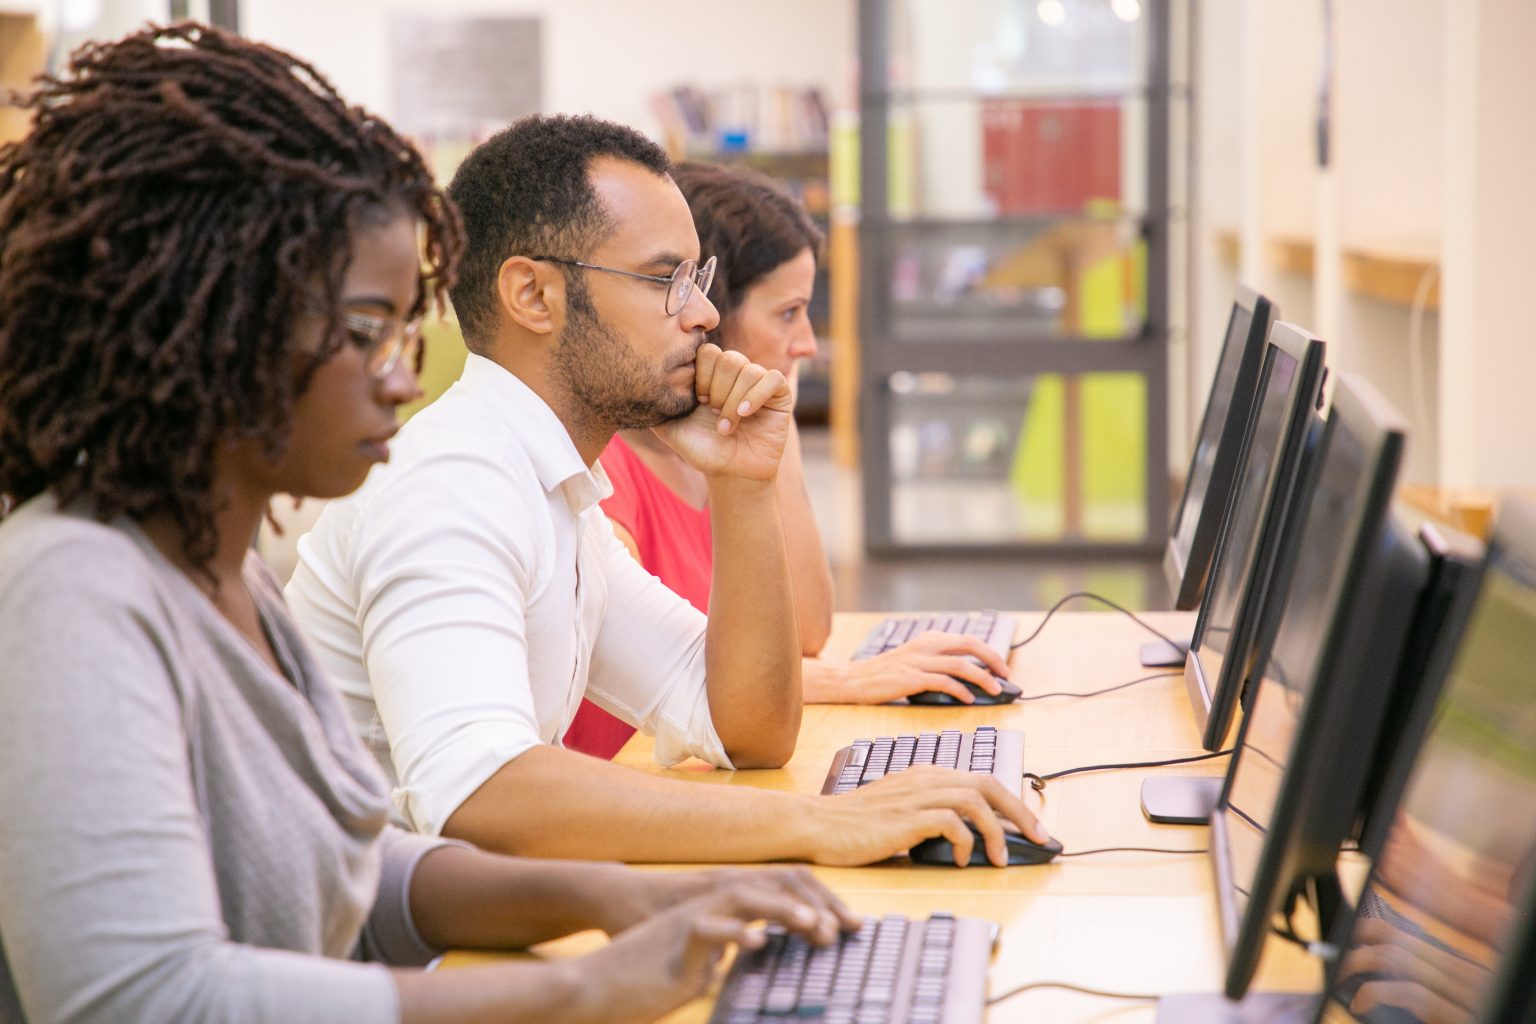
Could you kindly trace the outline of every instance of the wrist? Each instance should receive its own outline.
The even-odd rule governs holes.
[[[838,663],[822,661],[818,658],[807,657],[802,660],[802,676],[803,698],[805,703],[844,703],[855,691],[854,682],[856,671],[852,666],[858,663]]]
[[[582,864],[584,877],[581,882],[573,886],[568,894],[574,917],[581,928],[600,930],[612,935],[636,922],[627,919],[625,911],[631,904],[635,886],[643,883],[645,876],[619,863],[604,863]]]
[[[750,501],[776,500],[775,494],[777,471],[774,475],[764,479],[744,477],[722,472],[706,473],[706,479],[711,507],[717,507],[723,501]]]
[[[794,823],[789,828],[788,842],[792,853],[786,858],[814,863],[824,863],[825,857],[834,844],[829,841],[829,836],[833,836],[838,826],[838,810],[830,797],[819,795],[814,796],[796,795],[796,799],[804,803],[791,814],[785,815],[781,820]]]

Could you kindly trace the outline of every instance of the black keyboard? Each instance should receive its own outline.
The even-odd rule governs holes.
[[[975,637],[994,649],[1006,664],[1017,627],[1017,617],[992,611],[965,613],[942,613],[930,615],[890,617],[869,632],[853,655],[852,660],[867,659],[889,651],[926,631],[954,633]]]
[[[915,765],[930,764],[970,773],[992,775],[1012,793],[1021,793],[1023,777],[1023,733],[1016,730],[1001,730],[991,726],[979,726],[972,732],[953,730],[859,740],[838,751],[821,790],[823,794],[842,794]]]
[[[939,912],[924,920],[895,915],[866,919],[858,932],[844,935],[833,945],[818,948],[773,926],[762,949],[739,953],[723,985],[709,1024],[753,1024],[791,1020],[839,1024],[976,1024],[983,1020],[987,971],[997,927],[992,922]]]

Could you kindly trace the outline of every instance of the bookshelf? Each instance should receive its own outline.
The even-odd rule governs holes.
[[[1100,3],[1067,3],[1061,25],[1038,19],[1035,5],[961,1],[941,7],[918,0],[860,0],[859,373],[866,546],[872,553],[1003,552],[1145,553],[1166,536],[1168,508],[1168,363],[1173,262],[1186,221],[1173,200],[1188,95],[1175,23],[1187,8],[1180,0],[1147,2],[1130,18]]]

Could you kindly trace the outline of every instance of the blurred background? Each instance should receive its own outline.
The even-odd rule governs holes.
[[[713,5],[657,0],[0,0],[0,88],[20,88],[86,39],[114,37],[147,21],[194,16],[308,58],[351,100],[387,117],[420,144],[444,180],[472,145],[512,119],[533,112],[592,113],[640,128],[678,157],[747,162],[781,180],[829,232],[813,310],[822,352],[802,373],[801,415],[811,487],[845,608],[1040,607],[1083,585],[1137,607],[1168,606],[1158,559],[1183,482],[1234,291],[1240,281],[1274,297],[1282,315],[1326,339],[1332,368],[1367,374],[1411,422],[1406,481],[1431,490],[1536,487],[1531,407],[1536,370],[1524,281],[1536,225],[1536,61],[1536,2],[1510,0],[729,0]],[[430,399],[455,379],[464,355],[452,322],[432,328],[426,382]],[[0,142],[26,131],[17,110],[0,108]],[[314,507],[291,513],[290,543]],[[282,572],[285,541],[270,549]]]

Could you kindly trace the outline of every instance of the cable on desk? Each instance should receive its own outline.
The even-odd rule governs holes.
[[[1043,791],[1047,782],[1066,776],[1085,772],[1139,768],[1157,768],[1192,763],[1229,755],[1234,752],[1234,747],[1220,751],[1185,757],[1157,761],[1090,765],[1067,769],[1043,775],[1027,772],[1023,776],[1037,792]]]
[[[1152,674],[1099,690],[1082,693],[1061,691],[1042,694],[1017,697],[1017,701],[1030,701],[1049,698],[1065,697],[1070,698],[1089,698],[1117,691],[1157,679],[1168,678],[1184,678],[1184,673],[1181,671]]]
[[[1074,591],[1064,596],[1051,607],[1035,630],[1028,636],[1010,645],[1009,651],[1015,650],[1033,641],[1043,629],[1057,610],[1069,601],[1080,598],[1090,599],[1101,603],[1124,614],[1147,631],[1170,645],[1177,647],[1178,643],[1139,617],[1135,613],[1115,602],[1092,592]]]
[[[1027,991],[1042,989],[1060,989],[1103,998],[1138,1001],[1156,1001],[1162,997],[1156,994],[1120,993],[1100,990],[1064,982],[1048,981],[1039,981],[1025,984],[988,999],[986,1005],[993,1006]]]
[[[1084,856],[1114,852],[1129,852],[1171,854],[1205,854],[1210,851],[1205,848],[1159,848],[1137,847],[1110,847],[1060,853],[1056,855],[1057,859],[1068,857]]]

